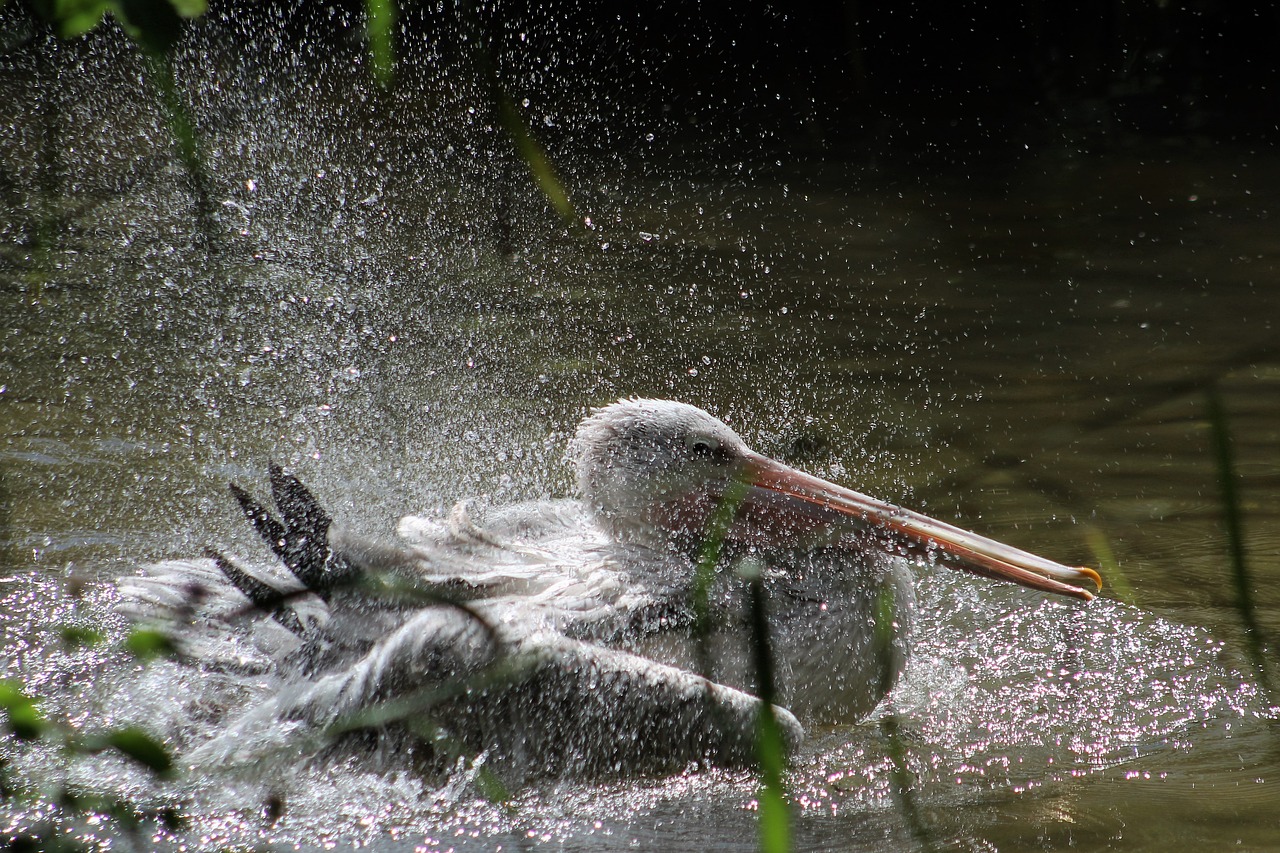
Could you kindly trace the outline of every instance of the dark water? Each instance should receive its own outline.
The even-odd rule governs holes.
[[[139,62],[112,39],[10,54],[1,80],[0,423],[3,427],[5,672],[44,696],[47,713],[80,726],[145,716],[199,679],[157,663],[149,674],[111,649],[64,651],[58,628],[90,622],[117,638],[109,581],[151,559],[194,555],[207,544],[258,554],[224,487],[230,479],[259,486],[268,459],[292,466],[344,519],[379,532],[404,512],[441,509],[477,493],[499,501],[567,493],[562,444],[586,408],[629,394],[680,398],[725,416],[757,449],[862,490],[912,505],[1062,561],[1103,566],[1109,590],[1089,607],[925,573],[915,662],[893,701],[915,781],[906,800],[893,792],[889,742],[876,721],[817,733],[791,774],[797,847],[837,849],[1272,849],[1280,843],[1276,718],[1251,656],[1228,560],[1205,392],[1217,388],[1233,435],[1254,607],[1267,638],[1280,634],[1279,295],[1274,211],[1280,200],[1280,156],[1216,141],[1116,140],[1090,151],[1061,138],[940,170],[873,158],[839,159],[775,142],[738,159],[707,148],[677,156],[675,144],[606,153],[569,134],[560,169],[591,228],[567,235],[464,86],[420,59],[393,93],[377,93],[341,62],[305,62],[200,45],[187,90],[204,136],[214,215],[205,230]],[[448,790],[430,790],[409,773],[281,764],[271,770],[289,808],[274,825],[261,816],[267,788],[257,779],[199,774],[176,784],[195,817],[189,835],[163,844],[292,846],[738,849],[755,844],[754,779],[721,773],[526,792],[504,807],[483,803],[463,773]],[[4,745],[5,755],[39,784],[70,779],[146,799],[166,794],[109,759],[72,766],[55,754]],[[5,829],[39,824],[48,805],[12,813]],[[115,836],[113,826],[91,822],[69,830],[91,840]],[[533,127],[557,121],[529,108]]]

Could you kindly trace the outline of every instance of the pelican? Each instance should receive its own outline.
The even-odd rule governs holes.
[[[789,751],[800,746],[806,726],[854,723],[870,713],[893,686],[906,661],[914,604],[909,564],[933,564],[1088,602],[1102,581],[1093,569],[1066,566],[807,474],[752,451],[728,425],[697,407],[673,401],[631,398],[594,410],[580,424],[566,454],[576,473],[578,497],[485,510],[464,501],[443,519],[407,515],[392,540],[357,535],[336,524],[302,483],[273,464],[270,475],[275,512],[235,484],[231,488],[246,515],[279,558],[279,564],[251,567],[212,551],[206,560],[167,562],[120,582],[122,610],[138,619],[164,615],[212,638],[203,648],[226,648],[218,633],[257,614],[250,637],[261,668],[275,679],[273,692],[197,751],[220,760],[242,754],[262,735],[286,724],[309,731],[393,730],[422,746],[413,753],[440,762],[482,753],[515,776],[589,776],[676,772],[694,763],[736,767],[753,764],[763,695]],[[769,672],[758,666],[760,647],[773,652]]]

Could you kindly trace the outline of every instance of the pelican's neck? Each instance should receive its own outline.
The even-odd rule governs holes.
[[[580,490],[583,502],[596,524],[617,543],[660,551],[677,550],[680,526],[673,523],[677,505],[675,500],[664,500],[662,494],[653,494],[651,482],[637,483],[634,477],[619,476],[615,471],[601,472],[596,469],[598,475],[580,479]]]

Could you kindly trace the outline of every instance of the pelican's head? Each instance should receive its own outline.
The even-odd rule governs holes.
[[[632,398],[598,409],[581,422],[567,454],[575,466],[580,493],[599,521],[617,540],[652,545],[694,532],[684,528],[706,518],[678,518],[672,515],[683,507],[682,516],[690,516],[700,509],[710,512],[750,451],[744,441],[727,425],[697,407],[673,401]]]
[[[1065,566],[803,473],[752,451],[730,427],[701,409],[680,402],[646,399],[625,399],[593,411],[579,426],[566,454],[575,466],[580,494],[601,525],[618,541],[658,547],[670,544],[692,553],[706,537],[711,517],[734,483],[740,483],[738,507],[725,538],[741,548],[793,547],[806,537],[841,538],[898,552],[906,550],[973,573],[1088,600],[1093,594],[1073,584],[1102,582],[1094,570]]]

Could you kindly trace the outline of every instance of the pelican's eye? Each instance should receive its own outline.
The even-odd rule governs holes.
[[[693,456],[701,458],[711,458],[717,456],[720,450],[720,443],[715,439],[708,436],[693,435],[686,438],[686,446]]]

